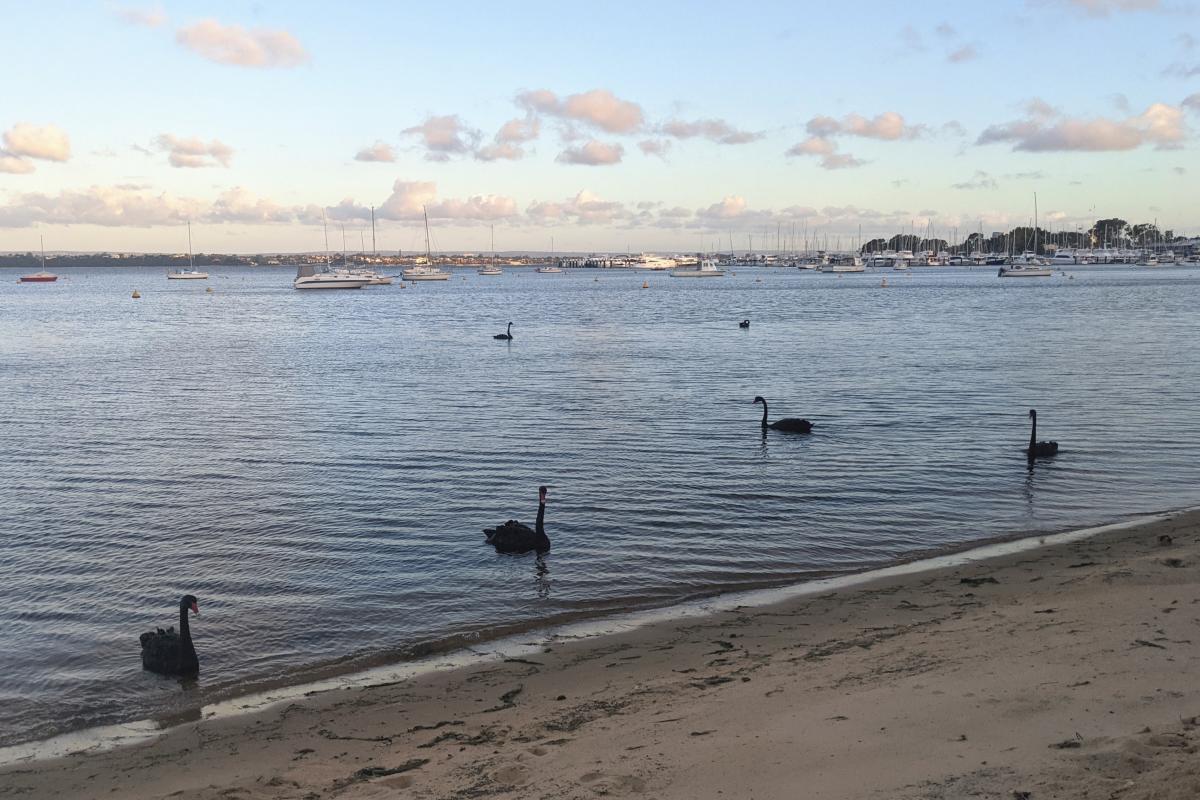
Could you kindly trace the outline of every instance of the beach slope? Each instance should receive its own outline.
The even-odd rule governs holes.
[[[1200,798],[1200,689],[1194,666],[1200,662],[1200,513],[1186,512],[1168,519],[980,562],[905,575],[780,603],[664,622],[604,637],[557,641],[535,655],[428,674],[402,683],[322,693],[251,715],[185,724],[146,744],[0,769],[0,797],[224,798],[590,798],[600,796],[672,798]]]

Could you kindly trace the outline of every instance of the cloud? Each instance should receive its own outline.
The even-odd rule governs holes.
[[[280,205],[268,199],[259,197],[245,188],[236,187],[221,193],[201,216],[202,221],[217,223],[263,224],[276,223],[291,223],[304,216],[298,207]]]
[[[168,162],[172,167],[183,168],[229,167],[233,156],[233,148],[215,139],[206,143],[197,137],[183,138],[170,134],[160,134],[155,141],[155,146],[160,150],[168,153]]]
[[[968,44],[954,50],[947,55],[947,61],[954,63],[961,63],[972,60],[978,57],[978,53],[976,49],[973,45]]]
[[[1188,135],[1182,108],[1161,103],[1152,104],[1142,114],[1119,120],[1102,118],[1078,119],[1062,117],[1061,112],[1036,99],[1028,105],[1025,119],[989,126],[978,137],[977,144],[1012,142],[1014,151],[1043,152],[1068,151],[1125,151],[1152,144],[1157,149],[1177,149]]]
[[[1006,179],[1033,180],[1042,180],[1046,178],[1046,173],[1040,170],[1036,170],[1034,171],[1022,172],[1003,175]]]
[[[469,223],[493,221],[513,217],[518,214],[516,204],[512,198],[495,195],[478,195],[463,199],[438,200],[436,183],[398,180],[394,183],[392,193],[378,209],[378,216],[382,219],[413,221],[422,219],[424,210],[431,219],[446,219]]]
[[[1198,92],[1190,95],[1181,102],[1181,106],[1196,112],[1200,112],[1200,92]]]
[[[27,174],[33,172],[36,168],[34,164],[29,160],[12,155],[4,151],[0,150],[0,173],[17,174]]]
[[[837,152],[837,144],[833,140],[821,135],[814,135],[788,149],[784,154],[788,156],[815,156],[820,158],[822,168],[830,170],[858,167],[865,163],[851,155]]]
[[[633,218],[634,214],[621,202],[604,200],[598,195],[588,190],[582,190],[573,197],[561,202],[534,202],[526,209],[526,216],[532,222],[545,224],[567,222],[582,225],[608,225]]]
[[[1176,166],[1172,168],[1173,172],[1178,175],[1183,175],[1187,174],[1187,169],[1181,166]]]
[[[639,148],[644,154],[664,158],[671,147],[671,141],[663,139],[650,139],[637,142]]]
[[[0,206],[0,227],[24,227],[35,224],[92,225],[115,227],[142,227],[177,224],[197,216],[203,204],[166,195],[119,187],[93,186],[85,189],[62,191],[55,195],[36,193],[26,193],[15,196],[9,205]]]
[[[515,118],[504,123],[496,134],[493,143],[475,150],[475,158],[483,161],[506,160],[519,160],[526,154],[521,145],[537,139],[540,132],[540,120],[531,113],[524,118]]]
[[[662,132],[669,136],[682,139],[700,136],[720,144],[736,145],[752,142],[763,138],[765,133],[738,130],[722,119],[703,119],[690,122],[679,120],[671,120],[662,125]]]
[[[469,153],[475,149],[481,135],[479,131],[465,126],[457,115],[430,116],[420,125],[404,129],[401,134],[419,137],[426,150],[426,160],[435,161],[446,161],[453,156]]]
[[[65,132],[53,125],[36,126],[29,123],[19,122],[3,134],[4,149],[10,156],[22,156],[35,159],[64,162],[70,158],[70,148],[69,139]]]
[[[957,31],[952,25],[947,22],[942,22],[935,28],[935,32],[940,36],[944,38],[952,38],[957,35]]]
[[[1200,63],[1189,65],[1180,62],[1176,62],[1165,68],[1161,73],[1165,76],[1189,79],[1200,75]]]
[[[544,89],[519,93],[515,102],[528,110],[592,126],[610,133],[625,134],[640,130],[645,122],[642,107],[636,103],[618,98],[609,90],[597,89],[559,99],[555,93]]]
[[[163,25],[167,19],[166,15],[160,5],[147,8],[126,7],[116,9],[115,14],[128,24],[154,28]]]
[[[622,160],[624,149],[621,144],[610,144],[592,140],[580,146],[563,150],[559,155],[556,160],[563,163],[570,164],[595,166],[617,164]]]
[[[884,112],[870,119],[855,113],[848,114],[840,120],[825,116],[812,117],[806,125],[806,131],[815,136],[827,137],[837,135],[845,135],[891,141],[903,139],[916,139],[928,132],[925,125],[908,125],[901,114],[897,112]]]
[[[287,31],[262,29],[248,30],[238,25],[223,25],[214,19],[206,19],[177,30],[176,39],[178,43],[204,58],[214,62],[229,65],[259,68],[291,68],[309,61],[309,55],[297,39]]]
[[[365,162],[395,162],[395,152],[391,145],[378,140],[374,145],[361,149],[354,157],[355,160]]]
[[[987,189],[994,190],[998,188],[997,182],[987,172],[981,171],[976,171],[971,179],[963,182],[952,184],[952,188],[963,190]]]
[[[1042,0],[1042,2],[1063,6],[1093,17],[1106,17],[1113,13],[1137,11],[1157,11],[1165,9],[1161,0]]]

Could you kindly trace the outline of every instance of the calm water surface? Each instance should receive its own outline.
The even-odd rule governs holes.
[[[892,273],[840,276],[747,269],[712,281],[682,280],[617,271],[539,275],[513,268],[497,279],[463,272],[447,283],[341,292],[295,292],[289,270],[214,269],[210,282],[167,282],[161,270],[64,270],[57,285],[18,285],[18,270],[0,274],[0,744],[38,738],[72,728],[178,712],[249,688],[398,659],[550,620],[846,571],[991,538],[1080,526],[1200,502],[1200,359],[1196,355],[1200,270],[1119,267],[1076,269],[1073,278],[999,280],[992,269]],[[138,633],[175,622],[177,598],[186,591],[199,596],[202,615],[192,623],[203,674],[195,686],[140,671]],[[482,542],[481,528],[514,517],[532,522],[540,483],[553,485],[546,521],[554,549],[546,559],[498,556]],[[1028,471],[1023,455],[1029,407],[1039,409],[1042,435],[1062,442],[1061,455]],[[761,435],[756,393],[770,399],[772,416],[806,416],[818,426],[812,436]],[[513,320],[514,342],[492,341]]]

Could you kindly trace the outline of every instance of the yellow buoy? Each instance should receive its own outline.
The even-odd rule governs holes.
[[[650,288],[649,287],[648,281],[644,281],[642,287],[644,289]]]
[[[141,297],[140,293],[136,290],[134,290],[132,294],[132,298],[134,299],[138,299]]]

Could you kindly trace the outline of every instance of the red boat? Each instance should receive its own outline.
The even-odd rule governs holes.
[[[22,282],[53,282],[57,280],[58,276],[54,274],[43,271],[38,273],[22,276],[19,280]]]

